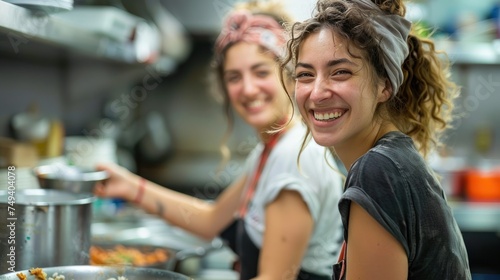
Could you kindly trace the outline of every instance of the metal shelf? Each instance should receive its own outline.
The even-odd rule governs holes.
[[[158,53],[152,53],[147,56],[137,48],[137,42],[122,42],[116,41],[111,38],[68,24],[56,17],[46,12],[32,10],[0,0],[0,32],[5,33],[10,45],[16,53],[20,52],[22,45],[27,43],[32,40],[64,47],[72,51],[75,51],[89,55],[93,57],[132,64],[152,64],[159,58]]]

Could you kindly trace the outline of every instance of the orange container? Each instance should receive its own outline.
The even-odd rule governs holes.
[[[466,196],[469,200],[480,201],[500,201],[500,167],[495,169],[487,170],[471,169],[466,172]]]

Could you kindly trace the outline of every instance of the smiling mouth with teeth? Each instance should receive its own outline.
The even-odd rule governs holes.
[[[338,112],[322,113],[314,112],[314,118],[319,121],[325,121],[334,120],[342,116],[342,113]]]
[[[264,102],[265,101],[260,100],[257,100],[253,101],[247,104],[247,107],[250,108],[257,108],[263,106]]]

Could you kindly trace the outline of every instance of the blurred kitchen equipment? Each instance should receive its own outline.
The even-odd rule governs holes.
[[[492,126],[488,124],[483,124],[485,125],[478,126],[475,131],[474,138],[476,152],[480,155],[484,157],[488,157],[492,151],[494,140],[494,133],[493,126]]]
[[[193,280],[193,279],[184,275],[170,271],[160,269],[128,267],[101,266],[79,265],[74,266],[42,267],[45,273],[46,271],[47,276],[51,276],[55,273],[65,276],[65,279],[80,280],[86,280],[93,279],[98,280],[117,279],[121,276],[126,278],[128,280]],[[10,273],[0,276],[0,280],[19,280],[15,273]],[[28,276],[28,279],[36,279],[32,276],[31,278],[28,270],[18,271],[21,272]]]
[[[8,138],[0,137],[0,167],[14,166],[17,167],[32,167],[36,165],[39,157],[35,146],[29,143],[22,142],[12,139]]]
[[[73,193],[93,193],[93,188],[97,182],[107,179],[109,176],[106,171],[100,171],[98,170],[60,164],[52,164],[50,165],[44,165],[33,168],[33,174],[37,177],[40,187],[44,189],[53,189],[72,192]]]
[[[44,158],[54,158],[62,156],[64,149],[64,141],[65,133],[63,123],[59,120],[55,119],[51,120],[49,132],[46,138],[45,150],[39,155]]]
[[[117,163],[117,149],[115,140],[111,138],[86,136],[69,136],[65,138],[65,154],[70,164],[84,168],[91,169],[95,168],[95,165],[100,162],[110,162]]]
[[[63,151],[63,142],[65,133],[63,124],[60,120],[42,115],[39,111],[37,104],[31,104],[25,112],[18,113],[12,116],[9,124],[11,133],[15,139],[21,142],[29,143],[33,144],[36,148],[37,153],[39,158],[48,158],[61,156]]]
[[[478,201],[500,201],[500,166],[495,168],[487,169],[483,169],[477,168],[468,170],[466,174],[466,195],[469,200]]]
[[[110,6],[77,6],[72,11],[56,14],[54,17],[69,24],[77,26],[83,30],[91,31],[91,32],[108,37],[113,40],[121,42],[128,42],[132,40],[138,23],[144,20],[132,15],[121,9]]]
[[[55,190],[34,189],[16,190],[14,206],[8,204],[8,197],[12,196],[6,191],[0,191],[0,252],[0,274],[9,272],[8,269],[13,266],[19,270],[35,267],[42,267],[66,265],[83,265],[89,263],[90,232],[92,213],[92,203],[95,198],[88,194],[76,194]]]
[[[37,180],[32,173],[32,167],[16,167],[15,171],[15,184],[16,190],[27,189],[39,188],[39,184]],[[12,184],[12,176],[13,170],[9,170],[7,166],[6,168],[0,168],[0,190],[7,190]]]
[[[42,11],[49,14],[64,11],[71,10],[73,7],[73,0],[16,0],[4,0],[7,2],[37,11]]]
[[[154,61],[158,57],[160,46],[160,35],[157,28],[143,19],[118,8],[110,6],[76,6],[73,10],[53,15],[55,20],[64,24],[95,34],[104,39],[103,42],[110,41],[131,44],[136,56],[135,59],[141,63]]]
[[[45,150],[46,140],[49,134],[50,130],[51,123],[49,118],[41,114],[37,104],[31,104],[26,111],[18,113],[12,116],[10,120],[9,126],[14,138],[20,141],[25,142],[33,143],[36,147],[39,155],[43,154],[44,150]]]
[[[142,163],[151,164],[156,164],[164,161],[173,152],[173,142],[171,133],[161,113],[155,111],[151,111],[146,114],[130,121],[130,123],[124,125],[118,140],[119,145],[127,149],[133,150],[137,159]]]
[[[146,19],[155,24],[160,34],[161,42],[160,55],[167,57],[176,61],[182,61],[186,59],[192,48],[188,33],[185,28],[174,15],[167,10],[160,0],[150,0],[148,1],[123,1],[122,3],[126,9],[136,14],[141,17]]]
[[[496,22],[491,19],[481,20],[478,16],[471,12],[466,12],[458,16],[457,28],[453,35],[456,39],[458,41],[465,44],[470,43],[485,42],[489,43],[493,41],[496,37]]]
[[[37,111],[33,109],[26,112],[20,113],[13,116],[11,120],[11,127],[16,138],[22,141],[31,141],[42,140],[46,138],[49,132],[50,126],[50,120],[47,118],[40,115]]]
[[[137,145],[137,156],[142,162],[154,164],[161,162],[172,152],[172,137],[162,116],[159,112],[153,111],[146,115],[143,121],[144,132],[143,136],[139,141]]]
[[[446,195],[449,199],[458,199],[460,200],[464,198],[465,178],[466,171],[468,170],[468,163],[466,157],[445,155],[440,155],[436,153],[429,157],[429,163],[433,170],[437,173],[437,177]]]
[[[40,11],[44,13],[50,14],[73,9],[73,0],[5,0],[6,2],[33,10],[34,11]]]

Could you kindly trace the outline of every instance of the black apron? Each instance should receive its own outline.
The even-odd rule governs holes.
[[[342,245],[341,250],[338,261],[337,263],[333,265],[333,280],[345,280],[346,276],[346,272],[345,274],[346,268],[346,245],[345,240]]]
[[[248,280],[257,276],[260,250],[253,242],[246,231],[243,219],[238,219],[222,232],[221,237],[235,253],[239,258],[240,276],[240,280]],[[296,279],[299,280],[331,280],[331,276],[319,275],[309,272],[307,272],[301,269]]]

